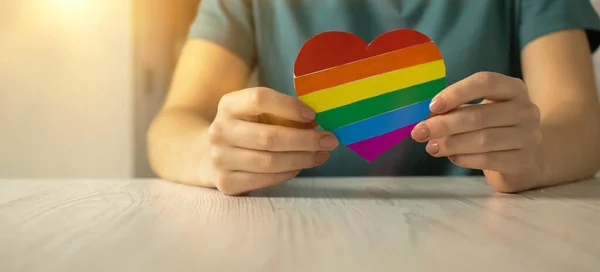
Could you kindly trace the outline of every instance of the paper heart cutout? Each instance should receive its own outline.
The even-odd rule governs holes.
[[[430,100],[445,87],[446,70],[442,55],[435,43],[427,36],[417,31],[408,29],[399,29],[382,34],[368,45],[360,38],[350,33],[338,31],[331,31],[318,34],[307,40],[298,53],[294,68],[294,83],[296,92],[300,100],[317,112],[316,122],[323,128],[335,134],[341,143],[370,162],[374,160],[409,135],[414,126],[428,117]]]

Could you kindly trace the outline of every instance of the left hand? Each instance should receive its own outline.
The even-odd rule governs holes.
[[[491,72],[479,72],[446,88],[435,97],[430,106],[432,116],[416,126],[412,132],[413,139],[419,142],[427,142],[426,151],[436,157],[448,157],[456,166],[482,170],[491,186],[499,192],[515,192],[529,189],[534,186],[531,178],[540,173],[536,155],[541,140],[540,123],[540,109],[530,100],[526,85],[519,79]],[[483,98],[483,102],[473,105],[468,102]]]

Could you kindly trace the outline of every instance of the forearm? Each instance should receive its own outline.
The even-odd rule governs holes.
[[[196,185],[206,187],[214,187],[209,177],[211,176],[205,162],[208,158],[209,149],[207,133],[210,123],[197,112],[192,109],[180,108],[174,108],[163,111],[156,117],[149,130],[148,135],[148,153],[150,165],[157,175],[165,179],[177,182]]]
[[[600,169],[600,109],[597,103],[588,100],[585,106],[565,103],[543,116],[541,122],[542,140],[537,156],[540,172],[534,179],[535,187],[544,187],[584,179],[592,176]]]

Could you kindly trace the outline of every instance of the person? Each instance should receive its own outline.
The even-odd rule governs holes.
[[[466,0],[444,1],[407,0],[399,1],[336,0],[324,1],[295,0],[279,1],[245,0],[202,0],[189,33],[189,39],[183,49],[168,97],[148,132],[149,164],[159,177],[176,182],[217,189],[228,195],[237,195],[285,182],[295,177],[416,176],[459,176],[482,175],[497,192],[513,193],[580,180],[593,176],[600,167],[600,108],[595,83],[591,56],[600,43],[600,20],[588,0]],[[430,106],[431,116],[417,125],[409,136],[371,163],[339,143],[335,135],[319,127],[315,120],[315,112],[294,95],[293,68],[298,51],[307,39],[324,31],[335,30],[353,33],[368,43],[385,32],[403,28],[414,29],[430,37],[437,45],[444,58],[447,71],[447,85],[434,99]],[[258,87],[248,87],[249,77],[255,67],[258,75]]]

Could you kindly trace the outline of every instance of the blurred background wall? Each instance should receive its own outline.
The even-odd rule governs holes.
[[[133,57],[131,16],[133,7],[129,1],[119,0],[0,0],[0,177],[127,177],[132,175],[133,155],[132,151]]]
[[[22,177],[33,178],[124,177],[144,177],[153,176],[146,161],[145,138],[146,129],[159,108],[167,91],[171,75],[190,23],[195,15],[199,0],[0,0],[0,178]]]
[[[167,91],[171,75],[190,23],[194,17],[199,0],[0,0],[0,178],[12,178],[149,177],[153,176],[146,161],[145,134],[148,125],[157,111]],[[600,87],[600,54],[595,54],[594,59],[598,83]],[[600,0],[592,0],[597,10],[600,10]]]

